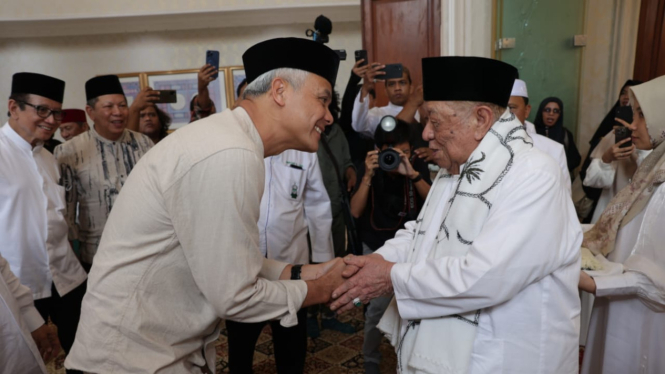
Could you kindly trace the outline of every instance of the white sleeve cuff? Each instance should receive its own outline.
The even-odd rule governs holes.
[[[32,332],[43,325],[45,322],[37,310],[34,306],[27,306],[21,309],[23,310],[22,317],[24,320],[29,331]]]
[[[599,277],[594,278],[596,285],[596,297],[620,296],[625,295],[633,295],[638,293],[638,275],[631,272],[627,272],[619,275]]]
[[[264,258],[261,270],[258,276],[270,280],[279,280],[279,278],[284,269],[288,264],[286,263],[280,262],[272,259]]]
[[[411,298],[409,292],[407,283],[410,275],[413,264],[407,263],[398,263],[393,266],[391,270],[391,279],[393,286],[394,294],[397,304],[400,316],[404,319],[419,319],[418,312],[415,306],[408,302]]]

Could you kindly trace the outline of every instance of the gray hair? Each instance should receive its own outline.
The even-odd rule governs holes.
[[[269,92],[273,80],[278,77],[283,79],[291,85],[295,90],[299,90],[302,86],[310,73],[306,71],[292,68],[278,68],[267,72],[261,75],[248,84],[243,94],[243,98],[253,97],[257,97]]]

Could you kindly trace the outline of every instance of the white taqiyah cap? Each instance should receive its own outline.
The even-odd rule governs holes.
[[[515,81],[512,89],[511,96],[517,96],[524,97],[528,98],[528,95],[526,83],[523,80],[519,79],[515,79]]]

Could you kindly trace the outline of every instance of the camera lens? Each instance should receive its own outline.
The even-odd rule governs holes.
[[[379,164],[380,168],[386,171],[391,171],[395,169],[399,166],[400,162],[400,156],[395,150],[391,149],[387,149],[379,153]]]

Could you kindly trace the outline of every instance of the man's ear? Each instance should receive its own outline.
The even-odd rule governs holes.
[[[93,116],[94,110],[94,108],[89,105],[86,105],[85,110],[88,116],[92,119],[92,120],[94,124],[95,118],[94,114]]]
[[[481,105],[475,108],[476,123],[476,127],[474,130],[474,136],[475,140],[480,142],[485,136],[494,123],[494,116],[492,111],[489,107],[484,105]]]
[[[526,107],[525,112],[525,119],[529,117],[531,110],[531,106],[529,103]]]
[[[287,82],[282,78],[278,77],[272,80],[270,94],[275,103],[282,108],[285,104],[286,98],[285,98]]]
[[[18,102],[12,99],[9,99],[8,104],[8,117],[16,119],[18,116],[18,112],[20,109]]]

